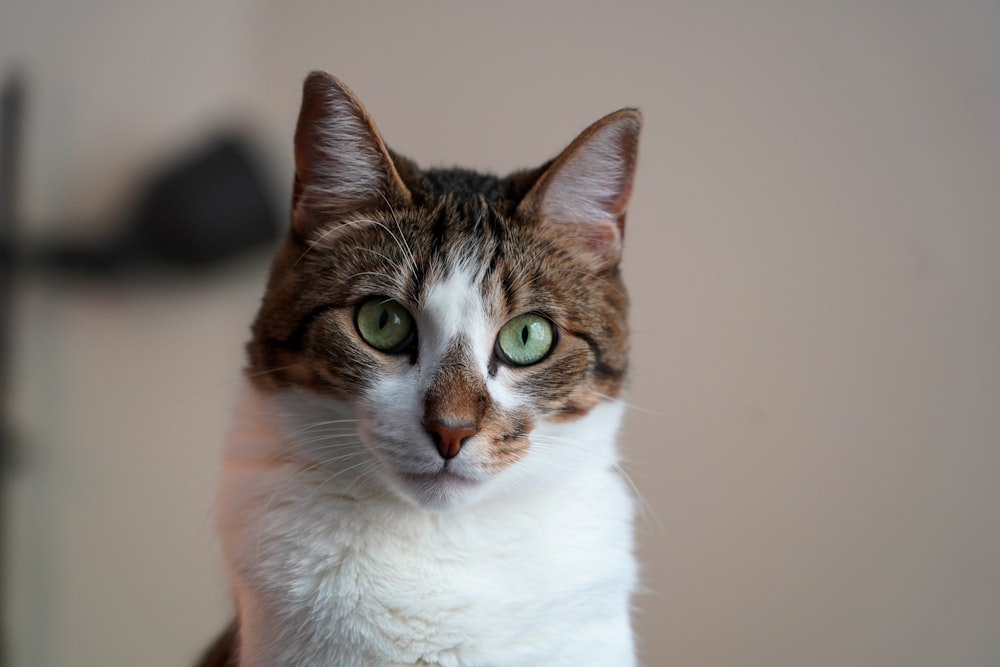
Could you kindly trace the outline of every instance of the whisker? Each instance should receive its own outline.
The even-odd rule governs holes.
[[[328,236],[341,227],[340,226],[332,226],[326,230],[317,238],[309,243],[307,247],[295,261],[290,268],[289,272],[294,271],[300,262]],[[350,223],[342,223],[346,225]]]
[[[361,419],[344,418],[346,419],[339,419],[311,422],[295,429],[291,430],[287,435],[293,435],[315,429],[343,425],[351,425],[350,428],[355,428],[354,424],[360,423]]]
[[[389,201],[381,191],[376,192],[386,205],[399,233],[399,239],[401,240],[403,248],[405,248],[405,253],[409,260],[412,270],[415,274],[419,273],[414,256],[411,249],[406,241],[404,233],[395,210]]]
[[[310,445],[320,442],[325,442],[331,445],[340,443],[333,441],[342,441],[349,438],[358,439],[357,432],[343,432],[345,433],[325,434],[318,435],[310,438],[296,440],[295,446]],[[321,450],[323,448],[309,447],[309,451],[313,452]]]
[[[343,493],[348,496],[350,496],[355,492],[355,488],[363,485],[367,485],[369,481],[377,477],[378,469],[373,461],[371,467],[355,477],[354,481],[344,488]]]
[[[352,281],[360,277],[369,277],[379,279],[374,281],[376,284],[376,289],[385,292],[391,292],[396,287],[392,278],[387,274],[374,271],[362,271],[354,274],[348,279]]]
[[[519,262],[522,269],[516,278],[513,286],[520,289],[524,289],[527,286],[522,281],[530,268],[534,267],[535,261],[541,256],[549,252],[549,248],[542,248],[526,262]]]
[[[254,378],[259,377],[273,373],[289,370],[295,367],[292,365],[288,365],[284,366],[274,367],[258,371],[255,371],[246,375],[247,378]]]
[[[338,469],[333,475],[331,475],[312,491],[309,496],[305,499],[304,504],[308,505],[317,494],[330,482],[347,473],[360,467],[372,465],[372,460],[367,457],[360,462],[345,468]]]
[[[663,525],[662,520],[655,508],[641,492],[638,486],[635,482],[634,477],[637,473],[629,470],[624,462],[616,465],[617,471],[621,476],[628,486],[630,490],[636,505],[637,514],[641,520],[649,520],[655,528],[660,529]]]
[[[389,235],[403,254],[409,261],[414,272],[418,270],[411,250],[403,237],[402,227],[400,227],[394,211],[390,205],[390,212],[395,220],[400,232],[399,237],[383,223],[374,219],[368,219],[367,221],[379,227]]]
[[[621,403],[630,411],[640,412],[660,417],[672,417],[667,413],[662,411],[645,408],[633,403],[624,400],[618,397],[611,396],[600,392],[594,392],[596,395],[609,401],[616,401]]]
[[[292,439],[296,436],[338,427],[345,431],[357,429],[357,424],[362,421],[359,419],[332,419],[328,421],[312,422],[293,429],[284,434],[286,438]]]
[[[300,468],[292,475],[284,480],[270,495],[264,505],[262,513],[265,516],[274,505],[280,495],[286,492],[290,487],[294,487],[302,477],[324,467],[350,460],[355,457],[366,454],[359,448],[353,448],[348,453],[337,456],[329,457]],[[256,543],[256,551],[258,562],[260,558],[260,548],[261,536],[258,532]],[[307,506],[314,496],[315,491],[301,504]],[[360,441],[356,443],[341,443],[345,448],[353,444],[360,445]],[[343,470],[348,470],[362,464],[356,464]],[[336,477],[338,473],[333,475]]]
[[[534,278],[527,282],[522,282],[517,285],[522,290],[530,287],[540,280],[553,274],[564,273],[572,273],[585,276],[601,283],[616,293],[624,297],[625,293],[620,289],[612,284],[607,280],[594,273],[577,269],[549,269],[543,274],[536,275]]]
[[[619,474],[628,487],[631,495],[635,501],[639,515],[644,518],[650,518],[656,526],[660,526],[660,519],[655,510],[642,493],[634,480],[634,473],[627,469],[618,454],[606,455],[589,449],[577,442],[556,436],[542,435],[531,435],[532,445],[539,449],[558,453],[566,451],[560,447],[569,447],[573,449],[575,454],[583,453],[607,464]]]

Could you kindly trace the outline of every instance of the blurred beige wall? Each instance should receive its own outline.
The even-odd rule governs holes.
[[[312,67],[336,72],[363,98],[391,146],[426,163],[455,163],[499,171],[543,162],[595,118],[622,105],[640,105],[646,117],[640,168],[627,236],[626,270],[633,297],[634,376],[624,447],[645,506],[641,530],[646,592],[636,600],[644,664],[651,666],[993,666],[1000,658],[1000,5],[995,2],[434,3],[30,1],[0,5],[0,68],[21,62],[32,79],[24,210],[32,229],[109,224],[142,166],[232,119],[259,132],[285,182],[301,78]],[[20,302],[17,415],[23,450],[9,480],[8,610],[14,665],[186,665],[230,613],[211,520],[216,468],[246,334],[267,261],[260,257],[225,272],[150,291],[25,281]]]

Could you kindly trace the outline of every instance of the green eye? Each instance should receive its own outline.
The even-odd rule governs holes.
[[[356,326],[362,338],[372,347],[385,352],[394,352],[402,350],[411,340],[415,329],[412,318],[406,309],[396,301],[382,297],[367,299],[359,308],[356,315]]]
[[[552,324],[543,316],[531,312],[514,318],[505,324],[500,330],[497,341],[498,349],[503,360],[518,366],[526,366],[539,362],[546,356],[553,346],[554,342],[554,334]]]

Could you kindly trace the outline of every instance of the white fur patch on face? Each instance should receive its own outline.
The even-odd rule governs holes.
[[[497,378],[490,377],[487,372],[492,358],[497,331],[503,323],[490,321],[482,295],[481,276],[469,262],[457,264],[442,282],[431,287],[427,293],[424,310],[418,320],[418,329],[421,333],[420,357],[432,367],[436,366],[445,352],[459,335],[467,342],[469,353],[487,385],[491,397],[501,409],[511,410],[522,406],[523,402],[514,389]]]
[[[460,336],[468,342],[468,351],[475,363],[476,368],[485,371],[489,363],[494,333],[487,317],[476,272],[464,264],[457,264],[442,281],[428,288],[422,312],[417,315],[418,328],[420,339],[420,357],[423,365],[435,366],[456,338]]]
[[[418,333],[418,364],[381,376],[367,391],[360,414],[362,418],[361,440],[379,463],[383,480],[399,494],[428,509],[443,509],[470,502],[482,492],[482,483],[488,477],[481,462],[467,452],[450,461],[447,468],[452,476],[442,475],[444,463],[422,423],[425,395],[446,354],[459,342],[475,371],[485,376],[492,348],[493,326],[488,320],[476,274],[465,264],[457,263],[444,277],[430,281],[421,307],[413,313]],[[415,475],[424,482],[414,482]]]
[[[616,400],[598,404],[582,417],[572,421],[539,422],[529,435],[531,443],[527,456],[517,465],[505,470],[502,474],[508,485],[520,488],[530,488],[540,485],[553,484],[582,470],[614,467],[618,462],[618,453],[615,446],[615,439],[625,408],[624,403]]]

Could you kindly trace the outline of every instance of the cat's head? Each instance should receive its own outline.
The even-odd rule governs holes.
[[[387,148],[368,114],[346,86],[324,73],[308,76],[295,141],[296,169],[290,233],[276,258],[250,344],[248,377],[268,395],[288,422],[292,453],[328,471],[333,487],[380,488],[427,509],[448,509],[506,491],[519,493],[590,466],[615,465],[613,438],[620,416],[619,400],[627,365],[626,298],[618,267],[641,121],[638,111],[624,108],[587,127],[558,157],[541,167],[500,178],[456,169],[424,171]]]

